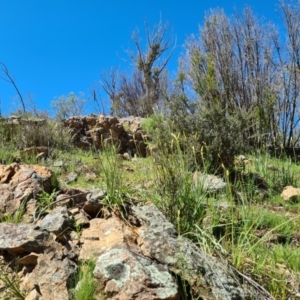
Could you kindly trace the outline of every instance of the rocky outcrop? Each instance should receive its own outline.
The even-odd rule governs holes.
[[[245,295],[238,281],[234,279],[234,274],[228,269],[213,257],[203,252],[188,239],[177,235],[177,233],[173,225],[167,221],[163,214],[151,203],[147,205],[139,207],[133,207],[134,214],[141,220],[142,226],[137,229],[138,236],[137,241],[143,255],[164,265],[168,266],[169,270],[181,277],[191,289],[194,297],[197,297],[197,295],[206,294],[207,299],[244,299]]]
[[[142,119],[140,118],[131,117],[118,120],[116,117],[100,115],[94,115],[93,114],[83,117],[72,117],[64,121],[64,126],[70,128],[74,137],[74,144],[78,147],[86,149],[101,149],[107,145],[115,145],[121,154],[128,152],[131,156],[138,155],[145,157],[147,153],[146,149],[147,147],[146,142],[149,137],[146,134],[141,128]]]
[[[152,203],[142,204],[123,203],[121,210],[113,206],[106,206],[107,192],[100,189],[86,190],[66,188],[53,196],[52,202],[34,215],[31,224],[22,224],[0,223],[0,258],[9,265],[13,263],[18,272],[19,289],[26,299],[68,299],[70,289],[78,289],[81,283],[75,281],[79,262],[94,261],[95,265],[92,275],[97,285],[102,287],[102,294],[108,299],[143,299],[152,300],[167,299],[171,300],[180,299],[180,290],[183,284],[193,298],[220,299],[248,299],[239,277],[227,265],[203,251],[188,239],[178,234],[175,228]],[[46,167],[41,169],[37,166],[25,166],[15,164],[2,168],[1,192],[14,196],[19,184],[27,186],[29,196],[34,192],[25,183],[36,187],[36,192],[44,188],[43,184],[51,173]],[[26,207],[35,203],[33,197]],[[22,200],[13,207],[20,207]],[[5,287],[0,278],[0,287]],[[6,207],[11,199],[6,199]]]

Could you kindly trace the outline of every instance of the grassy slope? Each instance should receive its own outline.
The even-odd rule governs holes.
[[[127,161],[117,159],[114,153],[106,152],[101,154],[73,149],[68,152],[55,152],[55,161],[61,160],[65,163],[63,167],[53,167],[53,161],[38,163],[51,167],[57,174],[61,187],[68,186],[91,189],[99,187],[108,188],[111,203],[118,202],[125,194],[128,199],[138,199],[142,201],[153,201],[177,227],[180,234],[185,234],[195,241],[201,248],[210,253],[228,260],[243,274],[252,278],[272,294],[275,299],[287,299],[299,289],[300,273],[300,252],[299,248],[300,240],[300,204],[297,200],[291,201],[285,201],[279,196],[284,186],[292,183],[295,187],[300,186],[300,166],[288,160],[273,159],[264,155],[251,157],[251,162],[243,168],[260,174],[268,181],[270,188],[267,197],[255,192],[256,188],[250,181],[239,185],[239,193],[242,199],[238,204],[230,184],[225,195],[209,195],[201,190],[201,186],[196,188],[191,184],[191,174],[186,171],[183,156],[177,153],[175,157],[168,157],[158,165],[151,157]],[[78,175],[77,181],[70,183],[66,183],[66,175],[75,171]],[[34,163],[34,159],[28,159],[27,163]],[[91,173],[95,175],[94,179]]]

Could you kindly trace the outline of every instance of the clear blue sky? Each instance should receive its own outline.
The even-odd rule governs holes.
[[[205,12],[212,8],[223,8],[228,15],[232,14],[235,8],[240,12],[246,3],[251,7],[257,15],[278,23],[278,17],[275,11],[278,5],[278,1],[266,0],[171,0],[5,0],[0,1],[0,61],[4,63],[13,75],[19,89],[26,100],[30,94],[38,109],[45,110],[50,110],[50,104],[55,98],[73,92],[77,94],[82,91],[89,98],[89,90],[95,81],[99,81],[101,72],[115,66],[124,69],[130,68],[118,56],[127,58],[124,49],[133,49],[131,34],[134,29],[140,28],[142,38],[145,18],[151,26],[158,22],[161,14],[163,20],[168,22],[177,38],[177,49],[168,68],[176,72],[178,55],[182,50],[181,46],[189,34],[198,34],[198,25],[203,23]],[[7,115],[20,107],[20,103],[17,99],[17,95],[11,84],[0,79],[0,94],[2,114]],[[93,112],[93,105],[92,100],[87,112]],[[103,100],[107,100],[104,93]]]

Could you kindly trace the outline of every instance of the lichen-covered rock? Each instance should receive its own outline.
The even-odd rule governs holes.
[[[105,288],[105,294],[111,299],[116,299],[131,300],[129,299],[154,300],[164,299],[173,300],[178,299],[178,288],[174,278],[170,275],[168,268],[164,265],[155,262],[148,258],[136,254],[129,250],[114,248],[102,254],[98,258],[94,272],[94,276],[104,284]]]
[[[177,274],[190,285],[195,296],[200,295],[204,289],[209,292],[206,299],[244,299],[244,293],[238,281],[236,281],[233,273],[213,257],[205,253],[185,237],[177,237],[174,226],[168,222],[163,214],[152,204],[139,207],[132,207],[135,214],[141,221],[142,226],[137,229],[138,237],[137,241],[143,255],[153,259],[164,265],[167,265],[173,272]]]

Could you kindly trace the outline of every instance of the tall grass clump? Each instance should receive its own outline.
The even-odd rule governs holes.
[[[281,193],[284,187],[290,185],[296,187],[299,183],[299,178],[297,178],[297,168],[295,164],[291,159],[287,157],[283,157],[279,159],[271,157],[268,153],[259,153],[259,155],[255,155],[253,159],[253,166],[254,170],[264,178],[269,183],[272,194]]]
[[[44,114],[35,116],[31,114],[27,114],[15,118],[1,119],[0,134],[0,143],[6,147],[11,147],[15,150],[18,149],[22,149],[35,146],[44,146],[64,150],[68,150],[72,146],[73,136],[71,130],[65,126],[63,122],[56,122]]]
[[[101,293],[98,289],[96,284],[96,280],[94,278],[93,273],[95,266],[95,262],[92,260],[88,260],[90,261],[82,262],[78,269],[77,273],[73,279],[74,281],[73,285],[76,284],[75,288],[71,289],[69,293],[69,296],[71,300],[86,300],[103,299]]]
[[[121,160],[118,156],[118,147],[114,145],[104,145],[98,157],[99,161],[99,174],[103,177],[107,194],[106,200],[109,205],[117,204],[119,207],[122,203],[122,195],[126,192],[126,188],[124,183],[124,179],[122,175],[121,164],[122,164]]]
[[[189,160],[186,151],[181,148],[180,135],[170,134],[168,144],[161,140],[158,145],[159,150],[155,155],[155,164],[154,164],[156,180],[156,188],[158,193],[161,197],[156,204],[165,214],[170,221],[177,227],[179,233],[186,233],[193,229],[194,225],[196,224],[200,225],[205,213],[204,206],[204,202],[206,198],[206,193],[201,190],[201,186],[192,185],[192,174],[189,167]]]

